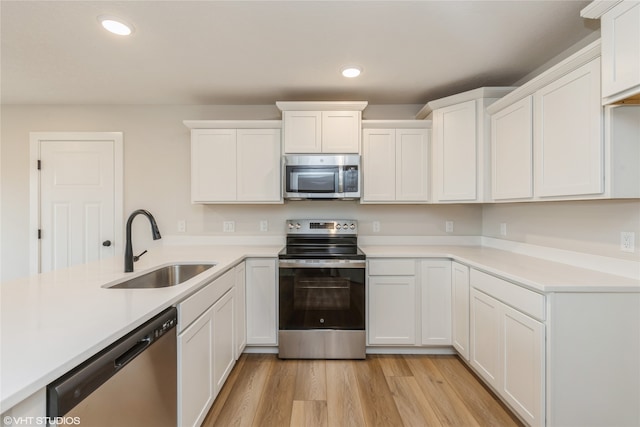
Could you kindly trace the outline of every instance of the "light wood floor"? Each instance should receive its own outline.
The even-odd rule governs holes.
[[[518,426],[522,425],[495,397],[456,356],[374,355],[368,355],[366,361],[300,360],[279,360],[276,355],[256,354],[243,354],[234,368],[202,426],[331,426]]]

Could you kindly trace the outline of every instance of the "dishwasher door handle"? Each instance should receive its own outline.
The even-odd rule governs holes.
[[[151,342],[151,336],[146,336],[114,360],[114,366],[116,370],[121,368],[143,351],[149,346]]]

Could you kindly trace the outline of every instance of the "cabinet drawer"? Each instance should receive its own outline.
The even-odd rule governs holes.
[[[372,259],[368,261],[368,273],[370,276],[409,275],[415,275],[416,264],[414,259]]]
[[[202,289],[186,299],[177,305],[178,311],[178,334],[185,329],[220,298],[230,289],[234,286],[235,280],[234,270],[231,269],[215,280],[207,285]]]
[[[545,321],[545,299],[544,295],[526,289],[518,285],[485,273],[472,269],[470,279],[471,286],[505,303],[522,312],[539,320]]]

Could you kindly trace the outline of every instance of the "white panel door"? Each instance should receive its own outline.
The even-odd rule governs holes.
[[[421,288],[421,317],[422,345],[451,345],[451,261],[447,260],[423,260],[421,263],[421,274],[420,278]]]
[[[501,391],[509,403],[529,425],[536,426],[544,425],[544,421],[545,347],[544,325],[537,321],[503,304],[501,310],[503,370]]]
[[[191,170],[192,202],[236,201],[236,129],[193,129],[191,143]]]
[[[361,111],[324,111],[322,114],[322,152],[327,153],[359,153],[360,139],[360,121]]]
[[[476,201],[477,193],[477,130],[476,101],[473,100],[434,111],[434,139],[436,150],[435,167],[437,167],[436,180],[436,188],[437,200],[444,201]]]
[[[114,141],[40,140],[41,169],[40,174],[40,203],[41,253],[40,271],[45,272],[112,256],[115,254],[115,245],[122,236],[115,236],[115,158]]]
[[[245,262],[246,272],[246,292],[247,314],[247,345],[277,345],[277,276],[276,259],[250,259]]]
[[[268,202],[277,202],[281,200],[281,173],[280,169],[281,161],[280,149],[281,141],[279,129],[237,129],[237,201]]]
[[[534,100],[535,115],[534,145],[535,161],[535,194],[540,197],[553,196],[568,196],[590,194],[598,194],[603,192],[603,151],[602,112],[600,92],[600,59],[597,58],[536,92]]]
[[[501,345],[500,329],[501,315],[501,303],[489,296],[471,288],[470,297],[470,363],[485,380],[497,390],[501,389],[501,381],[502,359],[500,351]]]
[[[395,139],[395,129],[363,129],[363,202],[395,201],[396,158]]]
[[[320,153],[322,150],[321,140],[322,124],[322,114],[318,111],[283,111],[284,145],[284,149],[285,153]]]
[[[213,332],[212,336],[213,348],[213,374],[214,392],[216,396],[220,391],[235,363],[235,351],[234,338],[235,330],[234,326],[235,322],[235,289],[232,288],[213,305]]]
[[[640,92],[640,1],[626,1],[617,5],[602,16],[601,20],[602,42],[602,98],[611,97],[617,94],[621,98]],[[629,92],[622,94],[623,91]]]
[[[470,278],[469,267],[452,261],[452,344],[459,354],[467,360],[469,360],[469,292]]]
[[[497,200],[531,198],[533,194],[533,131],[532,96],[529,96],[495,114],[491,118],[492,190],[492,199]]]
[[[416,326],[416,305],[415,276],[369,276],[369,312],[368,335],[370,344],[385,344],[396,345],[415,344],[416,340],[415,330]]]
[[[396,135],[395,139],[396,143],[396,201],[409,201],[426,202],[428,199],[428,133],[426,129],[396,129]]]

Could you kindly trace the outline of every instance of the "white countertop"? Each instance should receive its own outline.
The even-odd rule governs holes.
[[[3,283],[0,287],[1,332],[0,337],[0,414],[10,408],[165,309],[179,302],[246,257],[275,257],[282,246],[164,246],[151,250],[136,263],[134,273],[123,273],[123,259],[118,257]],[[157,289],[105,289],[103,285],[140,274],[154,267],[175,262],[216,262],[216,266],[177,286]]]
[[[3,283],[0,287],[1,321],[0,352],[0,413],[10,408],[168,307],[174,305],[247,257],[276,257],[282,246],[204,245],[167,245],[151,250],[135,264],[136,273],[123,273],[123,259],[119,257]],[[450,258],[473,267],[518,283],[538,292],[640,292],[640,280],[584,269],[532,257],[480,246],[395,245],[364,245],[360,248],[371,258],[411,257],[416,258]],[[152,268],[174,262],[216,262],[216,266],[178,286],[158,289],[104,289],[104,285],[121,280],[127,276],[139,275]]]
[[[532,290],[543,293],[556,292],[640,292],[640,280],[625,277],[576,267],[569,265],[501,250],[479,246],[392,245],[364,245],[360,247],[368,258],[392,258],[396,257],[429,258],[450,258],[456,261],[519,284]]]

